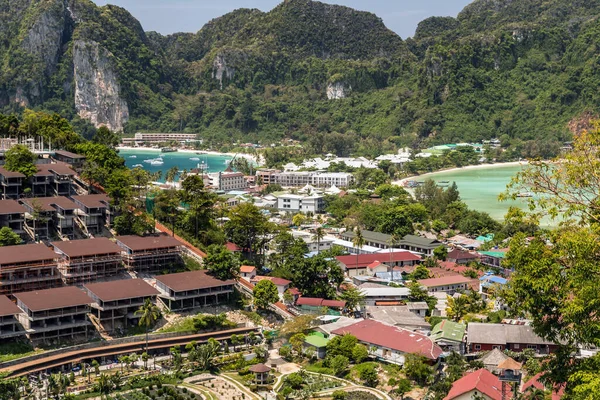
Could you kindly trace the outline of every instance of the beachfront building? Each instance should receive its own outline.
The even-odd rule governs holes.
[[[279,211],[294,213],[302,212],[303,213],[319,213],[323,211],[325,206],[323,195],[309,195],[287,194],[283,194],[278,196],[277,197],[277,207]]]
[[[282,172],[282,171],[275,169],[260,169],[256,171],[256,182],[258,183],[262,183],[263,185],[267,185],[275,183],[275,178],[274,180],[275,175]]]
[[[143,143],[165,143],[175,141],[180,143],[197,141],[197,134],[173,133],[145,133],[137,132],[133,138],[123,138],[122,141],[124,144]]]
[[[105,330],[110,332],[120,329],[125,329],[129,326],[136,325],[140,318],[134,314],[149,298],[153,303],[157,295],[159,295],[159,291],[141,279],[127,279],[123,280],[88,284],[84,285],[84,289],[93,301],[92,304],[92,315],[102,325]]]
[[[0,294],[10,295],[12,293],[57,287],[62,285],[61,279],[57,267],[57,255],[49,248],[43,244],[26,244],[24,245],[8,246],[0,247]]]
[[[182,263],[181,255],[182,249],[182,243],[173,237],[164,235],[150,236],[143,237],[132,235],[116,237],[117,243],[122,249],[123,262],[128,269],[139,271],[149,271],[153,272],[172,269],[171,268]]]
[[[19,172],[15,172],[9,171],[2,167],[0,167],[0,187],[2,191],[2,199],[12,199],[16,200],[20,198],[22,194],[22,187],[25,175]]]
[[[6,295],[0,295],[0,340],[3,340],[25,335],[25,332],[18,321],[17,316],[22,312]]]
[[[186,272],[156,276],[156,287],[160,292],[158,296],[159,300],[171,311],[178,311],[187,310],[209,305],[215,305],[227,302],[234,291],[235,280],[227,280],[223,281],[215,278],[209,275],[204,271],[190,271]]]
[[[90,324],[87,318],[90,308],[91,299],[82,291],[75,287],[67,287],[19,293],[14,294],[18,306],[23,312],[17,316],[30,340],[35,343],[51,343],[66,339],[75,340],[84,340],[88,338],[88,331]]]
[[[98,238],[96,239],[89,239],[53,242],[54,251],[59,255],[58,265],[58,269],[62,277],[63,282],[67,285],[77,285],[116,275],[123,271],[122,264],[121,249],[118,245],[106,238]]]
[[[92,194],[90,195],[71,196],[72,199],[78,207],[76,215],[76,222],[83,232],[89,235],[94,235],[100,233],[104,226],[112,226],[113,214],[110,205],[111,199],[105,194]]]
[[[330,173],[328,172],[279,172],[272,175],[272,181],[284,187],[303,187],[307,185],[318,187],[329,187],[333,186],[340,187],[349,187],[353,181],[353,175],[349,173],[339,172]]]
[[[10,199],[8,200],[0,200],[0,227],[7,227],[11,229],[14,233],[24,236],[25,234],[23,227],[25,216],[26,209],[19,203],[15,200]]]
[[[66,197],[62,196],[56,197],[43,197],[22,199],[22,203],[26,209],[26,214],[25,229],[33,240],[49,239],[53,230],[60,238],[67,239],[73,239],[75,234],[75,217],[78,207],[73,201]]]

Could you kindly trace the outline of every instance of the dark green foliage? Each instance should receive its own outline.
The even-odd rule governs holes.
[[[203,259],[203,264],[208,270],[208,271],[218,279],[224,280],[233,278],[239,273],[240,263],[238,256],[223,246],[219,245],[210,245],[207,250],[207,256]]]
[[[34,164],[36,157],[25,145],[15,145],[6,152],[6,162],[4,166],[8,171],[18,172],[24,175],[28,178],[34,175],[38,171]]]
[[[212,314],[202,314],[194,318],[194,327],[197,331],[216,330],[220,330],[232,328],[237,325],[233,322],[228,320],[226,314],[210,315]]]

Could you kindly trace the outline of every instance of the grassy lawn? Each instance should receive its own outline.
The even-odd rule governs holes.
[[[12,341],[8,341],[4,343],[0,343],[0,362],[5,362],[24,357],[36,354],[43,352],[43,350],[35,350],[30,344],[21,342]]]

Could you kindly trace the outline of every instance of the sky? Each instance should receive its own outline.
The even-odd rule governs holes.
[[[263,11],[269,11],[282,0],[93,0],[97,5],[113,4],[127,9],[140,21],[146,31],[157,31],[163,34],[168,34],[176,32],[196,32],[208,21],[239,8],[257,8]],[[394,31],[404,39],[413,36],[418,23],[425,18],[432,16],[456,16],[471,0],[320,0],[327,3],[344,5],[360,10],[372,12],[381,17],[388,28]]]

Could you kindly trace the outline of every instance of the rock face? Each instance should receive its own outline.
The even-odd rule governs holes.
[[[328,84],[327,89],[327,98],[330,100],[341,99],[346,98],[351,88],[346,86],[343,82],[334,82]]]
[[[75,107],[80,117],[88,120],[97,127],[104,125],[114,131],[122,131],[124,124],[128,121],[129,111],[127,103],[120,95],[120,88],[117,75],[110,59],[110,53],[93,41],[76,40],[73,46],[73,57],[75,92]]]
[[[235,73],[235,69],[228,66],[225,56],[226,55],[220,54],[216,56],[216,57],[213,63],[213,78],[219,81],[220,87],[223,90],[223,80],[224,78],[228,79],[232,79]]]

